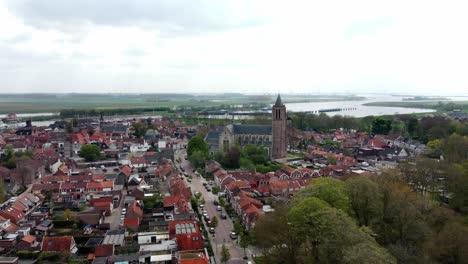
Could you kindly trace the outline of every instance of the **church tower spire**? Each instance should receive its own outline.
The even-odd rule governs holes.
[[[286,108],[281,99],[280,95],[278,94],[276,101],[272,108],[272,153],[271,158],[276,159],[285,158],[287,154],[287,144],[286,123],[287,119],[286,114]]]

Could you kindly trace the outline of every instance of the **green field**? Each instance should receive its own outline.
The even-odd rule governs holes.
[[[253,104],[266,106],[273,103],[276,99],[276,95],[247,95],[233,94],[200,95],[180,94],[72,94],[0,94],[0,114],[13,113],[27,113],[50,112],[57,113],[65,109],[100,109],[165,107],[176,108],[205,108],[221,106]],[[363,97],[331,95],[323,96],[285,95],[282,100],[289,103],[300,102],[334,101],[345,100],[362,100]]]
[[[419,108],[430,109],[434,109],[441,112],[451,111],[455,109],[459,109],[465,112],[468,112],[468,101],[425,101],[421,102],[407,101],[401,101],[397,102],[377,102],[367,103],[363,105],[370,106],[393,107]]]

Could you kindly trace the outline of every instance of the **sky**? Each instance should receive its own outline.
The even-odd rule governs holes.
[[[468,95],[468,1],[395,0],[391,1],[365,0],[330,1],[294,0],[285,1],[263,0],[98,0],[0,0],[0,93],[191,93],[212,92],[271,93],[387,93]]]

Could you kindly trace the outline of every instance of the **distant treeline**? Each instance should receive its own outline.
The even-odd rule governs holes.
[[[437,102],[433,101],[419,102],[404,101],[402,102],[377,102],[367,103],[363,105],[370,106],[395,107],[419,108],[430,109],[434,109],[440,111],[452,111],[456,109],[463,110],[468,110],[468,102],[466,101],[443,102],[439,101]]]
[[[129,115],[140,114],[145,112],[149,112],[153,111],[158,112],[165,112],[170,111],[170,107],[147,107],[145,108],[121,108],[99,109],[66,109],[60,111],[60,117],[63,118],[89,117],[95,117],[103,115],[103,116],[124,115]]]
[[[425,143],[428,141],[440,138],[444,138],[454,133],[464,136],[468,135],[468,123],[442,117],[433,117],[427,116],[423,117],[419,117],[415,115],[403,115],[381,116],[378,117],[370,116],[359,118],[337,115],[333,116],[329,116],[323,113],[319,115],[304,113],[294,113],[289,116],[291,118],[293,127],[302,130],[309,130],[326,132],[335,129],[343,128],[346,129],[354,129],[358,131],[376,134],[396,134],[413,138],[421,141]]]

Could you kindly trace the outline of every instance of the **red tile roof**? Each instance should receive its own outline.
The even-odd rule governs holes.
[[[137,217],[128,217],[124,219],[124,226],[127,227],[139,226],[140,222],[140,219]]]
[[[18,231],[19,229],[20,228],[16,225],[10,222],[10,223],[7,227],[3,228],[4,231],[8,233],[13,233]]]
[[[22,241],[26,241],[25,242],[30,244],[34,242],[36,239],[36,237],[31,235],[27,235],[23,237],[22,240]]]
[[[106,257],[114,255],[114,245],[112,244],[107,244],[103,245],[99,245],[95,246],[95,257]]]
[[[132,168],[129,166],[127,165],[125,165],[120,168],[121,172],[125,174],[128,178],[130,176],[132,172]]]
[[[189,252],[191,253],[181,253],[179,261],[180,264],[208,264],[209,262],[207,257],[202,253],[193,253]]]
[[[6,208],[0,212],[0,216],[4,217],[4,218],[12,220],[10,221],[15,224],[25,216],[24,213],[12,207],[8,207]]]
[[[100,198],[95,198],[91,199],[89,203],[90,203],[93,207],[95,203],[105,202],[110,203],[114,202],[112,197],[102,197]]]
[[[249,188],[250,186],[249,182],[243,181],[232,181],[234,182],[230,182],[224,187],[227,188],[229,190],[231,190],[235,188],[235,187],[242,188]]]
[[[204,247],[204,243],[201,235],[199,231],[196,233],[180,234],[176,234],[176,241],[178,250],[194,250],[203,249]]]
[[[61,237],[44,237],[42,243],[41,250],[44,251],[68,251],[69,253],[70,249],[74,246],[74,241],[72,236],[63,236]]]
[[[113,188],[113,181],[103,181],[101,182],[88,182],[86,186],[86,189],[96,189],[98,190],[106,188]]]
[[[166,196],[168,197],[164,197],[163,201],[164,207],[169,207],[173,206],[177,203],[180,198],[180,196]]]
[[[127,211],[127,215],[133,214],[139,217],[141,217],[143,216],[143,212],[141,207],[139,205],[137,201],[133,201],[129,206]]]

